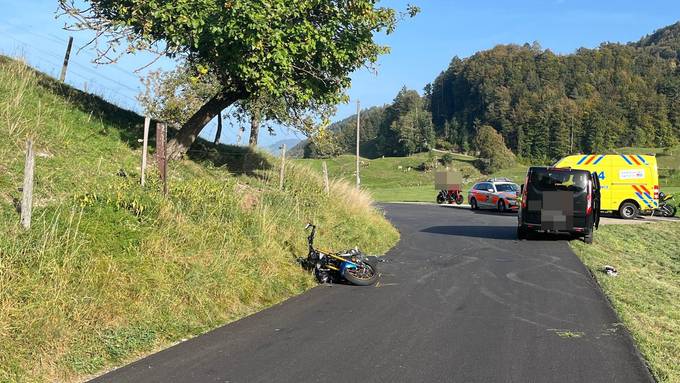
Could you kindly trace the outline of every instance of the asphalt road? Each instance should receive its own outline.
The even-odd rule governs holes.
[[[376,287],[359,287],[343,285],[321,286],[279,305],[148,357],[96,379],[101,382],[500,382],[643,382],[652,381],[631,340],[586,269],[569,249],[567,242],[559,237],[520,242],[515,239],[515,216],[423,205],[385,204],[388,218],[400,229],[402,240],[388,255],[389,263],[381,263],[382,279]]]

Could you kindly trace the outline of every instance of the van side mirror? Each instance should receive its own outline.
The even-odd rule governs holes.
[[[521,184],[520,187],[520,194],[523,194],[524,189],[525,185],[523,184]]]

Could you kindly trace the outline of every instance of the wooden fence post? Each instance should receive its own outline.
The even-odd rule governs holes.
[[[282,143],[281,150],[281,158],[280,179],[280,189],[283,189],[284,180],[285,172],[285,163],[286,145]]]
[[[165,123],[157,123],[156,128],[156,159],[159,172],[161,179],[163,183],[163,191],[164,195],[167,195],[167,152],[166,147],[167,135],[167,131]]]
[[[329,185],[329,181],[327,165],[326,161],[323,161],[322,164],[323,175],[324,185],[325,190],[326,194],[329,194],[330,190]]]
[[[222,116],[221,112],[222,111],[218,112],[217,129],[216,134],[214,140],[214,145],[218,145],[220,142],[222,131]]]
[[[33,190],[34,170],[35,160],[32,141],[29,139],[27,142],[26,161],[25,162],[24,179],[22,192],[21,213],[21,224],[24,229],[28,230],[31,225],[32,203]]]
[[[145,186],[145,172],[147,164],[148,146],[148,139],[150,124],[150,119],[147,115],[144,122],[143,143],[142,159],[141,168],[141,186]]]
[[[237,146],[241,144],[242,137],[245,131],[245,127],[241,126],[239,129],[239,131],[237,137],[237,142],[236,144]]]
[[[72,49],[73,37],[71,36],[70,35],[69,39],[64,59],[62,69],[60,75],[60,81],[63,82],[65,81],[65,78],[69,61],[71,49]]]

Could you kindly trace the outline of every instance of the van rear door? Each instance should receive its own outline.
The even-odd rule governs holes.
[[[571,231],[575,227],[586,228],[587,193],[589,172],[581,170],[536,167],[530,169],[527,190],[527,208],[525,218],[528,224],[540,224],[542,230],[557,230]]]
[[[602,200],[600,179],[597,173],[594,172],[592,175],[593,188],[592,192],[593,196],[593,212],[594,226],[596,229],[599,228],[600,215],[601,207],[601,200]]]

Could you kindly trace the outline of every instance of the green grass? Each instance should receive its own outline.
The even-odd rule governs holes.
[[[77,381],[98,372],[270,306],[315,285],[313,278],[298,267],[294,257],[306,255],[304,223],[312,221],[320,226],[319,245],[335,249],[357,245],[371,253],[383,253],[395,243],[399,234],[372,205],[369,196],[341,182],[333,182],[331,196],[324,194],[320,175],[302,166],[290,165],[287,169],[284,189],[279,191],[278,162],[266,154],[239,147],[213,146],[204,142],[194,146],[187,159],[169,165],[169,197],[163,197],[157,175],[152,171],[146,188],[139,187],[141,117],[50,79],[15,61],[0,57],[0,164],[0,381]],[[21,197],[25,142],[30,136],[37,151],[33,223],[31,230],[22,231],[14,205]]]
[[[360,170],[362,188],[370,192],[375,200],[386,202],[433,202],[437,192],[434,188],[434,173],[430,171],[417,171],[419,165],[430,160],[428,153],[421,153],[406,157],[387,157],[370,160],[362,158]],[[657,155],[660,178],[661,190],[667,193],[680,193],[680,147],[674,148],[620,148],[613,151],[623,153],[649,153]],[[488,175],[481,174],[474,166],[475,157],[455,153],[451,167],[460,170],[465,178],[464,190],[471,187],[474,182],[491,177],[505,177],[521,185],[524,181],[528,166],[533,165],[537,166],[546,164],[518,162],[507,168]],[[355,184],[355,157],[351,155],[342,155],[331,159],[295,159],[296,162],[307,165],[319,172],[322,168],[322,162],[326,161],[330,178],[343,179]],[[442,153],[433,153],[434,158],[441,158]],[[441,164],[438,170],[445,168]]]
[[[434,202],[437,192],[433,187],[433,185],[428,185],[426,186],[412,186],[389,188],[372,188],[368,190],[374,200],[384,202]]]
[[[429,159],[429,153],[421,153],[406,157],[387,157],[370,160],[361,158],[361,186],[372,194],[374,200],[386,202],[434,202],[437,192],[434,187],[434,171],[417,171],[418,166]],[[518,163],[508,168],[489,175],[482,175],[474,165],[475,157],[458,154],[454,154],[454,160],[450,167],[459,170],[464,178],[464,189],[467,190],[474,182],[491,177],[508,177],[519,184],[523,183],[528,166]],[[355,183],[355,157],[350,155],[342,155],[331,159],[297,159],[298,163],[305,164],[320,172],[322,168],[322,162],[327,162],[329,177],[342,179]],[[441,158],[442,153],[433,153],[434,158]],[[440,164],[437,170],[445,170],[444,166]]]
[[[360,170],[362,188],[370,192],[376,201],[418,201],[431,202],[435,199],[437,192],[434,187],[434,171],[417,171],[419,165],[429,160],[429,156],[426,152],[407,157],[387,157],[370,160],[362,158]],[[354,156],[348,155],[341,156],[329,159],[299,159],[295,162],[308,165],[320,173],[324,160],[327,164],[330,178],[347,180],[348,182],[355,183],[355,177],[356,161]],[[454,155],[454,160],[450,167],[460,170],[468,184],[480,178],[481,174],[473,165],[474,158],[463,155]],[[433,153],[434,158],[440,158],[442,153]],[[439,170],[443,170],[444,166],[440,165]]]
[[[603,226],[597,231],[594,245],[586,245],[577,241],[572,241],[575,252],[595,276],[625,325],[631,332],[640,350],[649,364],[655,377],[661,382],[680,383],[680,254],[677,250],[680,239],[680,223],[657,223],[659,224],[631,225],[611,225]],[[610,277],[600,271],[604,265],[611,265],[618,269],[618,277]]]

